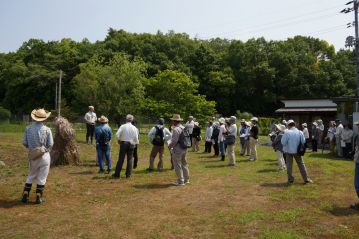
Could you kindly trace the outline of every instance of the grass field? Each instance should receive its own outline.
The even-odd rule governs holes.
[[[5,167],[0,167],[0,238],[277,238],[359,238],[359,212],[347,208],[350,204],[357,201],[353,186],[353,162],[331,157],[328,153],[306,153],[305,160],[310,176],[315,182],[311,185],[304,185],[295,164],[294,168],[295,182],[293,186],[286,186],[286,173],[278,172],[274,151],[269,147],[263,146],[259,148],[259,161],[250,162],[237,154],[240,147],[236,146],[237,167],[226,167],[228,161],[224,162],[207,154],[190,152],[188,156],[192,184],[181,187],[171,186],[176,174],[170,168],[168,150],[165,154],[165,172],[146,173],[150,145],[143,135],[139,149],[139,168],[133,171],[133,178],[114,180],[107,175],[97,174],[98,169],[95,165],[95,147],[84,144],[84,133],[77,134],[81,155],[82,165],[51,168],[45,192],[46,203],[40,205],[19,203],[27,172],[26,149],[21,145],[22,131],[12,132],[0,129],[0,159],[6,163]],[[112,163],[116,165],[119,147],[112,141]],[[34,202],[35,196],[33,190],[30,199]]]

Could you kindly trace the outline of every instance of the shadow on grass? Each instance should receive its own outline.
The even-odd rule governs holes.
[[[203,159],[202,160],[198,162],[203,163],[210,163],[219,162],[222,160],[218,159],[213,159],[209,160]]]
[[[36,205],[33,203],[26,203],[26,204],[21,202],[20,199],[12,200],[6,200],[0,199],[0,208],[11,208],[24,206],[29,205]]]
[[[95,173],[91,171],[82,171],[80,172],[69,172],[70,175],[90,175]]]
[[[163,189],[168,188],[176,185],[170,184],[165,184],[153,183],[149,183],[147,184],[143,184],[135,185],[132,187],[139,189]]]
[[[229,166],[225,164],[226,165],[210,165],[204,167],[206,168],[218,168],[231,167]]]
[[[278,172],[278,170],[274,169],[260,169],[262,170],[258,170],[257,173],[263,173],[274,172]]]
[[[264,187],[268,187],[277,188],[281,188],[288,187],[288,184],[286,183],[281,182],[283,183],[264,183],[259,186]]]
[[[330,213],[335,216],[346,216],[355,215],[359,215],[359,210],[352,209],[348,207],[334,207],[334,208],[328,211]]]
[[[304,157],[311,158],[322,158],[326,159],[337,160],[349,161],[352,159],[347,159],[334,156],[333,154],[328,153],[324,153],[324,154],[318,151],[319,152],[312,152],[306,153]]]
[[[135,169],[132,169],[132,174],[153,174],[167,172],[172,170],[170,168],[166,168],[166,169],[161,170],[163,171],[159,171],[156,169],[152,170],[154,171],[148,172],[147,169],[143,169],[139,170]]]

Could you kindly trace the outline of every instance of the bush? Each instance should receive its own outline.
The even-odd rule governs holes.
[[[0,119],[1,121],[8,120],[11,118],[11,112],[8,110],[0,106]]]
[[[261,135],[267,136],[270,132],[268,131],[270,131],[269,126],[270,128],[270,123],[273,119],[275,124],[281,123],[280,122],[280,118],[272,118],[262,117],[258,117],[259,133]]]

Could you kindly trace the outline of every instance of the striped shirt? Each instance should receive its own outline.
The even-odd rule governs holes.
[[[43,123],[39,122],[33,122],[32,124],[26,127],[23,139],[23,145],[31,150],[37,147],[41,147],[42,145],[49,151],[52,147],[54,143],[52,135],[50,128],[46,127]]]

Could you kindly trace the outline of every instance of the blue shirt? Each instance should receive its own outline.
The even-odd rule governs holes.
[[[291,129],[286,130],[281,140],[281,142],[283,146],[283,151],[286,153],[293,154],[297,154],[298,147],[300,143],[304,144],[305,143],[305,139],[303,133],[296,128],[295,127],[289,128]]]
[[[99,124],[101,125],[96,126],[95,130],[94,134],[95,132],[95,139],[97,143],[99,143],[101,136],[102,132],[104,131],[106,135],[106,143],[110,142],[110,141],[112,137],[112,131],[108,124]]]
[[[43,123],[39,122],[33,122],[32,124],[26,127],[23,139],[23,145],[30,149],[30,150],[35,148],[38,147],[44,146],[46,149],[50,150],[52,147],[54,143],[52,135],[50,128],[46,127]]]

